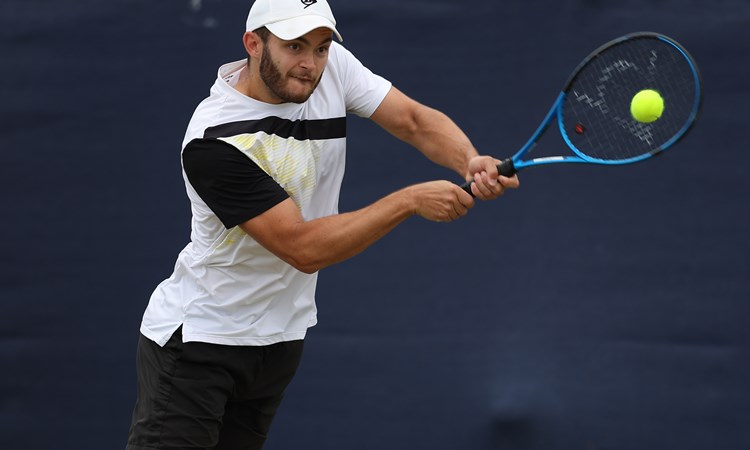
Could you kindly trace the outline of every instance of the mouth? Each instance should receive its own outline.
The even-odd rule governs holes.
[[[299,76],[291,75],[291,78],[293,78],[304,83],[309,83],[314,81],[315,80],[313,77],[307,76]]]

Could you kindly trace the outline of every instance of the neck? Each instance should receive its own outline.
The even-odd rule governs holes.
[[[249,97],[262,102],[272,104],[277,104],[282,103],[269,94],[267,89],[261,78],[257,68],[257,63],[255,67],[251,65],[245,65],[240,71],[238,81],[234,87],[237,91]]]

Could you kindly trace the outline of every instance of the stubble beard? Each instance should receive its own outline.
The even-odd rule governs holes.
[[[303,103],[308,100],[322,79],[322,75],[316,80],[314,85],[309,91],[298,94],[293,93],[286,89],[286,77],[279,71],[277,66],[273,62],[271,54],[267,46],[261,57],[259,68],[261,79],[272,94],[284,103]]]

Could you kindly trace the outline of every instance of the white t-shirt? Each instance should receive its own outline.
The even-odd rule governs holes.
[[[391,83],[367,70],[345,47],[333,42],[328,63],[317,89],[305,103],[266,104],[241,94],[231,86],[233,76],[245,67],[245,60],[223,65],[209,95],[196,109],[183,142],[183,174],[192,212],[191,242],[180,252],[172,275],[154,290],[143,318],[140,332],[160,345],[164,345],[177,328],[182,325],[183,342],[196,341],[229,345],[265,345],[304,338],[307,329],[318,322],[314,297],[317,275],[299,272],[264,248],[240,228],[239,224],[263,212],[288,196],[298,205],[306,221],[338,213],[339,192],[344,173],[347,112],[369,118],[390,90]],[[250,169],[257,184],[248,183]]]

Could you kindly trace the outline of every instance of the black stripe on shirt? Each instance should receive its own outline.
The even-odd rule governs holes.
[[[230,137],[242,134],[252,134],[260,132],[285,138],[291,137],[297,140],[321,140],[341,138],[346,137],[346,117],[310,120],[299,120],[293,121],[271,116],[263,119],[231,122],[207,128],[204,133],[204,138],[214,138]]]

